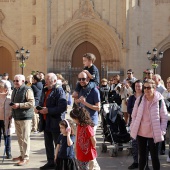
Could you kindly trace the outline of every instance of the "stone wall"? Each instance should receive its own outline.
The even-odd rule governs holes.
[[[55,63],[60,57],[64,57],[65,59],[70,61],[75,48],[82,42],[86,40],[94,44],[99,50],[103,63],[105,60],[114,61],[119,61],[119,64],[114,67],[125,71],[129,68],[135,69],[135,74],[138,78],[142,76],[142,71],[151,66],[146,56],[147,51],[157,47],[158,51],[162,49],[166,50],[170,47],[166,46],[168,37],[170,36],[169,27],[170,29],[170,2],[167,0],[150,0],[128,0],[124,1],[116,0],[38,0],[0,0],[0,8],[1,12],[5,17],[0,24],[0,45],[5,46],[11,52],[13,67],[13,74],[17,73],[21,70],[18,67],[18,62],[15,58],[15,51],[23,46],[25,49],[29,49],[31,53],[30,57],[26,62],[27,65],[24,71],[27,76],[32,70],[40,70],[46,72],[48,70],[53,71],[56,66]],[[113,67],[111,63],[109,67]]]

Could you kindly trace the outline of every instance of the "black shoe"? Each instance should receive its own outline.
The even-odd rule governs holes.
[[[41,169],[39,170],[47,169],[45,170],[50,169],[54,169],[55,168],[55,164],[50,164],[48,163],[43,166],[39,168]]]
[[[129,166],[128,169],[137,169],[138,167],[138,163],[131,163],[133,164]]]
[[[163,149],[160,153],[160,155],[165,155],[165,151]]]
[[[6,156],[6,159],[12,159],[12,155],[10,154]]]

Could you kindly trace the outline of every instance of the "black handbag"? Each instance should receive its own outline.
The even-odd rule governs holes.
[[[38,128],[39,132],[41,132],[45,130],[45,122],[44,118],[42,114],[39,114],[39,121]]]
[[[168,112],[170,112],[170,99],[164,99],[166,106]]]

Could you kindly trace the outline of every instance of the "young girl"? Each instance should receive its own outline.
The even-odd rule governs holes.
[[[56,150],[55,156],[56,166],[55,170],[78,170],[77,166],[76,165],[75,156],[73,147],[73,143],[75,138],[73,126],[73,124],[70,120],[69,122],[65,119],[61,121],[60,122],[59,124],[61,133],[59,137],[58,138]]]
[[[86,109],[82,108],[75,108],[70,112],[70,116],[77,125],[76,145],[76,153],[77,161],[79,168],[79,170],[86,170],[88,169],[89,161],[94,160],[97,156],[96,145],[96,141],[93,128],[94,125],[91,119],[89,114]]]

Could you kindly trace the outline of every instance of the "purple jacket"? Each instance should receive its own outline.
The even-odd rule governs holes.
[[[155,91],[153,100],[150,106],[149,111],[150,112],[151,128],[152,128],[154,141],[155,143],[160,142],[164,140],[164,136],[166,132],[166,130],[168,118],[167,110],[164,102],[163,97],[159,92]],[[132,122],[130,127],[131,131],[131,134],[132,138],[136,139],[140,126],[141,121],[143,114],[144,108],[146,105],[146,101],[145,94],[142,98],[142,100],[139,106],[138,105],[140,98],[140,97],[137,98],[133,109],[132,116]],[[159,100],[162,100],[160,109],[159,107]]]

